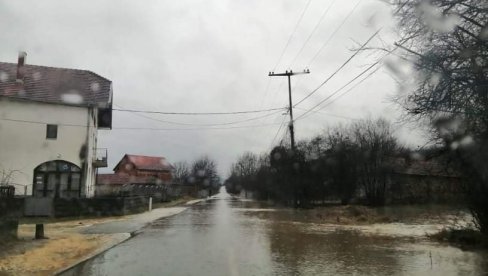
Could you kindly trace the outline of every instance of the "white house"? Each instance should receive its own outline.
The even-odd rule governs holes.
[[[25,64],[26,53],[21,52],[17,64],[0,62],[0,181],[15,186],[17,195],[24,194],[36,197],[92,197],[94,193],[97,167],[107,167],[107,150],[97,149],[97,129],[111,129],[112,113],[112,85],[111,81],[90,71],[30,65]]]

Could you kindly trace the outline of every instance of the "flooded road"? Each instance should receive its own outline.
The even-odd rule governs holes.
[[[144,229],[139,235],[66,273],[64,275],[277,275],[486,275],[488,270],[488,255],[484,252],[463,251],[457,248],[429,241],[424,233],[437,230],[436,225],[392,223],[357,226],[345,226],[313,223],[302,219],[300,211],[267,208],[254,202],[234,200],[224,191],[213,199],[191,208],[176,216],[156,221]]]

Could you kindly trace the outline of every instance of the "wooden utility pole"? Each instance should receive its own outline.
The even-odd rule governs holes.
[[[307,69],[301,72],[293,72],[292,70],[288,71],[285,71],[285,73],[279,73],[269,72],[269,76],[287,76],[288,80],[289,101],[289,106],[290,122],[289,126],[291,143],[291,147],[294,152],[296,148],[295,141],[294,129],[293,110],[292,100],[291,87],[291,76],[295,75],[304,74],[308,74],[311,72]]]

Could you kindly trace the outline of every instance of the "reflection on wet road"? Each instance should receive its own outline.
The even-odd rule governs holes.
[[[234,200],[223,192],[215,198],[173,217],[156,221],[137,236],[67,273],[66,275],[242,275],[478,275],[486,273],[488,267],[487,254],[480,252],[469,252],[431,242],[422,235],[394,235],[395,227],[402,229],[405,225],[395,224],[385,224],[386,231],[379,225],[356,227],[345,227],[326,224],[316,224],[295,219],[298,215],[295,211],[287,209],[268,209],[254,202]]]

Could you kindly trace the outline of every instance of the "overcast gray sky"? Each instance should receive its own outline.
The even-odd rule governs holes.
[[[276,77],[271,79],[267,76],[280,59],[275,71],[310,69],[311,74],[293,77],[293,99],[297,102],[323,81],[352,54],[351,49],[367,40],[378,28],[384,26],[379,36],[370,45],[381,45],[380,38],[387,44],[395,40],[394,27],[390,17],[391,8],[379,0],[359,0],[359,4],[341,28],[337,29],[358,2],[354,0],[312,0],[280,60],[281,54],[309,0],[189,0],[167,1],[10,1],[0,0],[0,61],[16,62],[18,50],[28,52],[27,63],[31,64],[91,70],[113,81],[115,108],[186,112],[211,112],[251,110],[286,106],[288,101],[286,79]],[[194,126],[165,123],[160,120],[186,124],[205,125],[240,121],[264,115],[260,114],[213,116],[144,115],[161,121],[152,120],[136,114],[115,111],[113,129],[99,131],[99,147],[109,148],[109,172],[125,153],[164,156],[171,162],[189,161],[206,154],[217,161],[221,175],[225,177],[232,162],[244,151],[263,152],[271,149],[271,143],[285,115],[280,112],[261,119],[218,127],[223,129],[207,129],[211,126]],[[396,85],[387,69],[381,70],[351,91],[322,110],[296,122],[297,139],[305,139],[339,123],[348,123],[353,118],[359,118],[383,116],[397,123],[401,111],[387,97],[397,93]],[[295,112],[296,117],[325,98],[375,61],[379,55],[360,54],[316,93],[298,106]],[[398,137],[413,146],[422,144],[422,140],[413,128],[396,123]],[[330,5],[330,9],[306,44],[304,44],[324,12]],[[153,130],[119,129],[128,127],[149,128]],[[285,134],[282,130],[278,135],[278,140]]]

